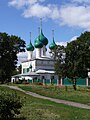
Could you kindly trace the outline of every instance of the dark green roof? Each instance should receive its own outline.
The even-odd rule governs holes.
[[[27,51],[33,51],[34,50],[34,46],[32,44],[30,40],[30,44],[26,47]]]
[[[44,35],[42,31],[42,28],[39,36],[40,40],[43,44],[44,45],[46,46],[48,44],[48,40]]]
[[[53,37],[53,42],[49,45],[49,49],[53,50],[54,48],[55,50],[56,44],[54,40],[54,38]]]
[[[42,48],[43,47],[43,43],[40,41],[40,37],[38,36],[35,41],[34,44],[35,48]]]

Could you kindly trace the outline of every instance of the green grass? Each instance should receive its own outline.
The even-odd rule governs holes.
[[[24,105],[21,110],[21,114],[20,117],[24,116],[26,119],[27,120],[90,120],[90,110],[82,109],[69,106],[61,104],[56,103],[46,100],[35,98],[31,96],[25,94],[19,91],[14,90],[10,90],[12,89],[5,87],[1,87],[0,85],[0,90],[4,91],[8,91],[10,93],[14,91],[16,91],[19,96],[24,99]]]
[[[54,98],[66,100],[77,102],[86,104],[90,105],[90,87],[77,87],[77,88],[76,92],[74,89],[73,91],[73,87],[69,87],[68,85],[67,91],[65,91],[65,87],[50,86],[46,86],[34,85],[23,85],[25,86],[22,85],[20,86],[19,87],[27,91],[31,91],[39,94],[42,95]]]

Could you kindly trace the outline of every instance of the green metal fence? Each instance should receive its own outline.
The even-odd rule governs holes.
[[[28,80],[28,83],[32,83],[32,80]]]
[[[39,82],[42,83],[43,83],[43,79],[40,79]]]
[[[86,79],[84,78],[79,78],[77,79],[76,80],[76,85],[82,86],[86,86]],[[69,78],[65,78],[63,84],[66,85],[73,85],[73,81]]]
[[[55,79],[53,79],[52,82],[53,84],[57,84],[57,80]]]
[[[86,86],[86,79],[83,78],[79,78],[76,80],[76,84],[79,85]]]
[[[48,79],[46,79],[46,84],[50,84],[50,80]]]

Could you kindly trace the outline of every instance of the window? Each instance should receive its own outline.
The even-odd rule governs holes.
[[[54,76],[51,76],[52,81],[54,78]]]
[[[29,72],[29,68],[27,68],[27,72]]]
[[[43,79],[46,77],[42,76],[42,80]]]
[[[23,73],[25,73],[25,69],[23,69]]]

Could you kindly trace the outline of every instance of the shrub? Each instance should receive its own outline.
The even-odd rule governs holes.
[[[29,82],[25,80],[23,80],[22,84],[29,84]]]
[[[16,115],[20,114],[20,109],[22,106],[22,101],[19,95],[18,97],[16,93],[8,94],[10,93],[0,91],[0,120],[14,120],[12,119],[16,117]]]
[[[43,85],[43,83],[39,82],[34,83],[37,85]]]
[[[20,80],[18,81],[16,81],[15,84],[21,84],[23,82]]]

